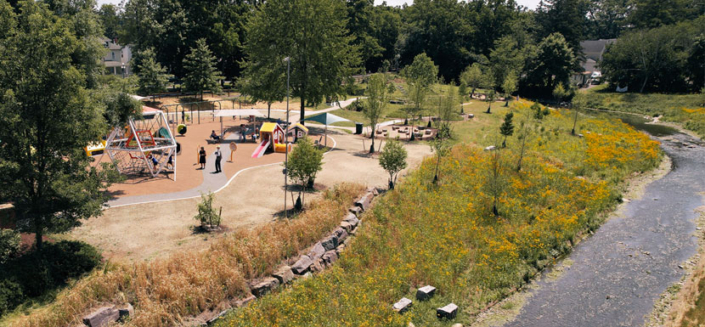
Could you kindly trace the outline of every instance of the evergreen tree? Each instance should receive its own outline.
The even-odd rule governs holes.
[[[504,137],[502,144],[502,148],[506,147],[506,141],[507,137],[513,135],[514,130],[513,119],[513,114],[514,113],[510,112],[505,115],[504,121],[500,127],[500,134],[504,136]]]
[[[137,73],[139,79],[138,82],[139,87],[138,92],[144,95],[149,95],[162,92],[166,92],[169,77],[166,73],[166,69],[157,62],[155,56],[153,49],[150,48],[141,52],[139,55],[140,58]]]
[[[543,38],[548,37],[556,33],[560,33],[563,37],[572,51],[574,56],[580,56],[581,52],[580,42],[586,38],[585,32],[587,29],[587,12],[589,8],[589,0],[545,0],[540,3],[536,11],[536,18],[541,27],[541,32],[539,36]]]
[[[186,90],[196,92],[202,100],[204,91],[210,91],[214,93],[220,92],[221,88],[218,80],[222,79],[216,67],[216,59],[212,54],[207,45],[205,39],[201,39],[196,42],[196,47],[191,49],[191,52],[184,58],[184,68],[185,72],[184,85]]]

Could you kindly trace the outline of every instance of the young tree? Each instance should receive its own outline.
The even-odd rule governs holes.
[[[19,15],[10,17],[11,30],[0,42],[0,56],[3,68],[0,77],[0,126],[6,126],[0,130],[0,198],[14,203],[18,226],[21,231],[35,233],[37,249],[42,249],[43,235],[48,232],[63,232],[79,225],[81,220],[101,214],[107,185],[104,181],[107,173],[90,167],[90,160],[82,150],[89,143],[98,140],[105,130],[105,123],[96,104],[90,100],[84,86],[86,82],[85,75],[72,64],[72,55],[80,43],[68,28],[65,20],[55,16],[41,3],[26,1],[20,3]]]
[[[484,78],[481,67],[480,63],[473,63],[472,65],[467,67],[463,72],[460,77],[461,83],[466,85],[472,87],[471,94],[471,98],[474,97],[475,90],[483,84]]]
[[[300,98],[300,118],[302,124],[305,117],[305,105],[319,105],[326,97],[333,98],[344,95],[342,84],[344,78],[352,74],[352,68],[359,63],[358,48],[351,45],[353,38],[346,29],[346,13],[345,2],[336,0],[271,0],[263,3],[250,19],[247,26],[247,41],[243,49],[249,61],[254,65],[259,65],[273,71],[282,66],[282,60],[288,56],[291,61],[291,86],[293,95]]]
[[[221,220],[221,214],[217,212],[213,205],[214,195],[211,191],[206,194],[201,194],[201,202],[197,206],[198,214],[193,218],[201,222],[201,228],[211,228],[216,226],[220,226]]]
[[[399,172],[407,167],[407,152],[399,141],[391,140],[386,143],[379,158],[380,167],[381,165],[389,174],[389,189],[394,189]]]
[[[322,168],[323,151],[316,148],[312,142],[307,138],[299,139],[295,148],[289,156],[286,167],[289,178],[299,185],[299,197],[301,204],[305,199],[301,199],[301,195],[304,190],[313,186],[316,175]]]
[[[574,123],[571,132],[572,135],[576,135],[576,128],[578,117],[579,111],[587,106],[587,98],[585,94],[581,92],[578,92],[574,98],[572,100],[572,108],[575,112],[574,119]]]
[[[520,155],[518,160],[517,165],[516,171],[520,171],[522,167],[522,163],[525,152],[525,147],[527,139],[528,138],[530,134],[530,130],[527,125],[526,120],[520,123],[520,127],[519,132],[518,139],[521,140]]]
[[[166,92],[169,76],[166,72],[166,68],[162,67],[156,60],[154,49],[150,48],[140,52],[139,56],[140,58],[137,72],[139,89],[138,90],[139,93],[145,95],[149,95],[162,92]]]
[[[387,82],[387,76],[384,74],[373,74],[369,80],[367,90],[367,104],[364,108],[363,112],[366,118],[369,120],[372,131],[371,135],[372,143],[370,149],[370,153],[374,153],[374,145],[376,125],[383,114],[385,108],[389,100]]]
[[[513,93],[517,91],[517,86],[518,82],[516,74],[514,71],[510,71],[505,78],[502,87],[504,91],[505,98],[506,100],[505,107],[508,107],[510,99]]]
[[[552,93],[553,97],[557,100],[562,102],[563,101],[567,100],[572,95],[572,91],[570,88],[566,88],[563,84],[558,84],[554,89]]]
[[[488,103],[488,108],[486,112],[487,114],[491,114],[491,104],[495,101],[496,95],[496,91],[492,88],[486,95],[486,100]]]
[[[502,171],[500,153],[501,151],[496,146],[497,142],[497,138],[495,136],[495,148],[490,151],[490,167],[488,187],[493,199],[492,213],[495,217],[499,217],[498,202],[502,187],[502,183],[501,174]]]
[[[434,65],[433,60],[424,53],[423,53],[416,56],[412,64],[402,69],[401,74],[405,79],[409,89],[408,93],[410,102],[413,104],[409,109],[409,113],[413,118],[422,114],[422,107],[430,90],[431,85],[433,85],[437,79],[438,71],[438,67]]]
[[[495,88],[496,88],[495,77],[491,69],[492,68],[487,68],[485,73],[483,75],[483,81],[484,87],[490,91],[486,95],[486,100],[488,103],[488,108],[486,113],[491,114],[491,105],[495,100],[497,95]]]
[[[196,45],[184,59],[184,68],[185,72],[184,83],[186,90],[196,92],[203,101],[203,95],[204,91],[210,91],[214,93],[220,92],[221,88],[218,81],[222,78],[216,67],[216,59],[212,54],[206,43],[206,39],[199,39],[196,43]]]
[[[500,127],[500,132],[504,137],[502,144],[502,147],[505,148],[506,146],[506,141],[507,137],[513,135],[514,131],[513,118],[513,114],[514,113],[510,112],[505,115],[505,116],[503,124]]]
[[[449,124],[445,123],[440,125],[435,139],[431,143],[431,148],[436,154],[436,159],[437,159],[433,183],[437,183],[439,179],[440,167],[441,162],[442,158],[446,156],[450,150],[450,143],[448,142],[451,136],[451,129]]]

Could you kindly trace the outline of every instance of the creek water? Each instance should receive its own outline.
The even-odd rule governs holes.
[[[580,243],[569,257],[573,263],[558,278],[541,280],[514,321],[505,326],[643,326],[659,297],[667,288],[680,280],[684,273],[681,267],[697,250],[696,231],[694,221],[697,217],[696,208],[704,204],[701,192],[705,191],[705,148],[699,139],[680,133],[675,129],[657,124],[647,124],[647,119],[633,115],[624,115],[620,119],[640,130],[647,131],[659,140],[664,151],[673,161],[673,168],[666,176],[647,185],[642,196],[627,203],[619,216],[613,216],[592,236]]]

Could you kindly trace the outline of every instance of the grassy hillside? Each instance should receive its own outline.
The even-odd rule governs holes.
[[[547,117],[537,121],[527,102],[513,103],[517,133],[526,135],[526,151],[520,172],[516,170],[521,154],[519,141],[515,135],[508,140],[509,147],[497,152],[484,151],[474,143],[484,145],[500,143],[496,130],[506,109],[499,108],[491,115],[476,113],[477,120],[454,123],[454,132],[459,143],[441,163],[440,182],[432,184],[436,161],[430,157],[395,190],[386,194],[366,217],[361,231],[335,268],[297,284],[285,291],[265,297],[229,316],[220,326],[332,326],[405,326],[409,322],[422,326],[445,326],[451,323],[437,320],[434,309],[454,301],[461,309],[453,323],[470,324],[484,308],[508,295],[569,249],[583,231],[597,228],[608,210],[617,202],[623,180],[630,174],[650,169],[659,162],[658,143],[620,122],[582,117],[578,126],[585,137],[570,136],[573,117],[566,111],[551,111]],[[427,284],[436,285],[439,294],[428,302],[416,302],[408,313],[400,315],[391,310],[391,305],[402,297],[414,298],[415,289]],[[496,193],[499,215],[495,217],[491,210]],[[494,175],[492,167],[498,167],[498,174]]]
[[[643,115],[655,117],[661,115],[663,121],[682,124],[683,127],[696,133],[702,137],[705,137],[705,94],[687,94],[683,95],[661,94],[614,93],[606,92],[602,87],[595,90],[588,91],[588,104],[589,108],[620,111],[643,114]]]

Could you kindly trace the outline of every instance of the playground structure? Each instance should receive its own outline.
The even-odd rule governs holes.
[[[287,145],[285,143],[284,131],[281,126],[275,123],[264,123],[260,129],[260,143],[253,153],[251,158],[260,158],[266,152],[278,152],[282,153],[286,152]]]
[[[154,178],[171,165],[172,177],[176,182],[176,156],[178,149],[178,145],[170,128],[165,114],[161,111],[153,108],[143,107],[143,118],[139,120],[129,119],[127,126],[118,126],[113,129],[107,138],[104,155],[106,152],[119,172],[126,175],[138,175],[148,173]]]
[[[292,125],[289,131],[290,136],[294,139],[295,143],[299,138],[303,138],[307,136],[309,132],[309,129],[303,125],[299,123],[295,123],[297,124]]]

